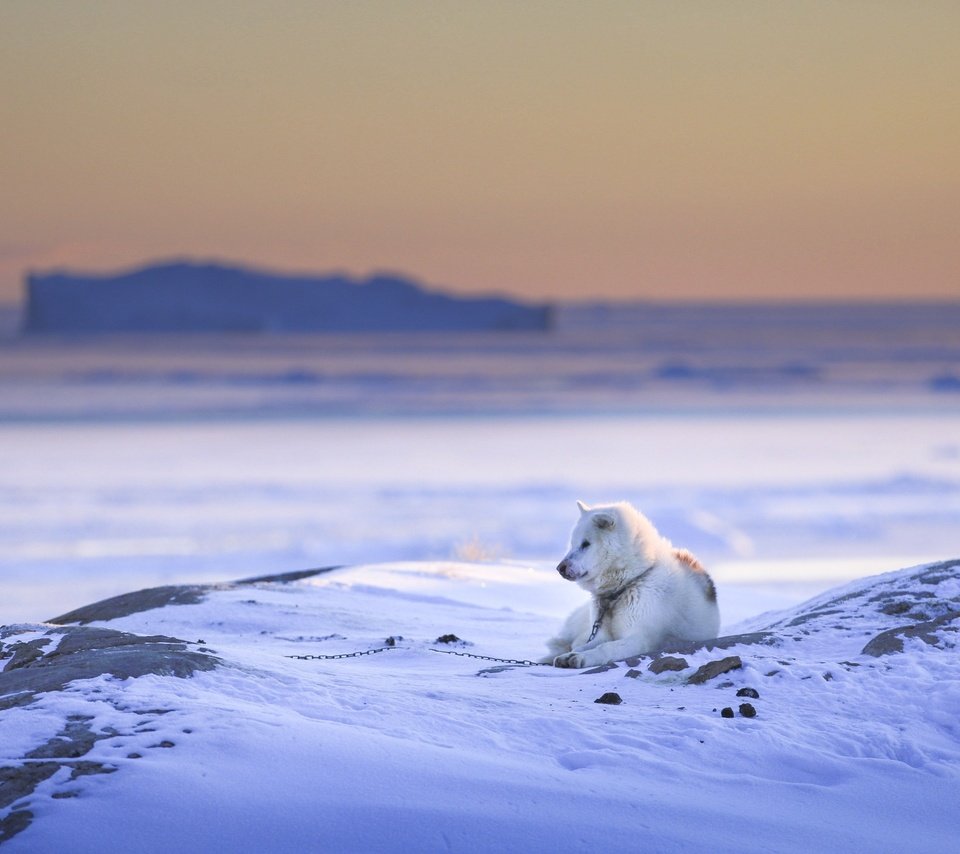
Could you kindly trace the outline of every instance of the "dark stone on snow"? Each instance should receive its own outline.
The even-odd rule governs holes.
[[[723,636],[713,639],[702,641],[677,641],[666,644],[657,651],[663,653],[675,653],[687,655],[691,655],[701,650],[711,651],[715,649],[725,650],[738,646],[754,645],[758,644],[769,645],[774,645],[779,641],[774,633],[769,631],[759,631],[734,635]]]
[[[819,608],[799,615],[785,624],[787,628],[801,625],[807,622],[818,618],[835,614],[842,613],[841,609],[833,608]]]
[[[910,602],[901,600],[889,603],[880,608],[881,613],[890,616],[894,616],[901,615],[909,611],[914,604]]]
[[[606,692],[594,701],[595,703],[613,705],[618,705],[623,702],[621,696],[615,692]]]
[[[720,675],[742,667],[742,662],[739,656],[730,656],[725,658],[709,662],[700,667],[694,674],[687,679],[687,684],[695,685],[704,683]]]
[[[0,673],[0,708],[29,703],[35,694],[63,689],[69,682],[109,674],[122,679],[152,674],[168,676],[187,677],[197,671],[213,669],[221,663],[219,658],[204,653],[188,650],[186,642],[163,636],[140,636],[108,629],[72,626],[50,629],[48,634],[64,634],[61,642],[53,652],[36,658],[15,669]]]
[[[69,764],[72,770],[70,780],[73,781],[82,776],[87,776],[101,774],[108,774],[116,772],[118,769],[114,766],[108,766],[99,762],[87,761],[81,761]]]
[[[757,713],[755,708],[752,704],[748,703],[740,704],[739,709],[740,714],[745,717],[751,718],[755,717]]]
[[[260,576],[218,584],[161,586],[119,595],[74,610],[47,621],[56,625],[83,624],[108,621],[133,614],[168,606],[197,604],[205,600],[209,592],[266,583],[286,584],[335,570],[338,566],[330,566],[277,574]]]
[[[730,649],[735,647],[761,644],[771,646],[777,645],[782,639],[771,631],[759,631],[725,636],[703,641],[691,641],[673,640],[666,643],[659,648],[643,655],[629,657],[622,660],[630,667],[638,667],[646,658],[656,658],[663,654],[693,655],[701,651],[712,651],[716,649]]]
[[[10,660],[4,668],[4,671],[9,671],[23,667],[28,665],[42,656],[44,647],[50,644],[50,638],[40,638],[27,642],[20,642],[12,644]]]
[[[84,755],[92,748],[96,741],[114,736],[114,732],[98,735],[92,732],[88,725],[88,721],[93,719],[87,716],[74,716],[69,718],[63,730],[43,745],[25,754],[25,758],[32,759],[77,758]]]
[[[654,660],[649,666],[648,670],[653,673],[658,675],[667,671],[680,671],[688,668],[689,664],[684,658],[680,657],[663,656]]]
[[[93,622],[107,621],[146,611],[173,605],[197,604],[203,601],[210,590],[216,589],[216,585],[184,585],[150,588],[109,598],[77,609],[47,621],[56,625],[78,624],[82,625]]]
[[[0,843],[7,841],[26,829],[32,821],[34,816],[33,813],[27,810],[19,810],[11,812],[6,818],[0,820]]]
[[[33,792],[37,785],[52,776],[60,768],[60,764],[56,762],[37,762],[26,764],[22,766],[12,766],[0,767],[0,809],[4,808]]]
[[[885,631],[871,639],[863,648],[862,654],[875,657],[902,652],[904,647],[903,638],[918,638],[929,645],[936,646],[940,641],[937,631],[958,632],[958,626],[949,625],[960,618],[960,611],[951,611],[936,619],[899,627]]]
[[[721,711],[721,716],[724,718],[734,718],[734,712],[731,707],[724,707]]]
[[[581,675],[590,675],[603,673],[614,669],[618,669],[618,665],[614,662],[609,662],[599,666],[581,671]]]
[[[199,669],[212,669],[219,661],[213,657],[187,651],[184,642],[164,637],[141,637],[111,630],[71,626],[49,629],[47,633],[65,635],[54,651],[30,659],[14,670],[0,673],[0,697],[6,695],[20,705],[28,705],[41,692],[62,689],[74,679],[89,678],[108,673],[124,678],[152,673],[186,676]],[[70,781],[89,775],[114,773],[117,767],[82,759],[98,741],[121,735],[114,727],[105,727],[95,733],[90,726],[93,716],[74,715],[68,717],[61,732],[24,755],[24,765],[0,767],[0,809],[31,795],[38,786],[62,768],[70,769]],[[0,822],[0,843],[28,828],[34,816],[30,810],[22,809],[12,813]],[[52,793],[53,797],[67,798],[77,796],[75,789]],[[4,632],[7,637],[24,630],[11,627]],[[173,746],[168,742],[159,746]]]
[[[738,690],[736,694],[737,697],[748,697],[754,699],[759,699],[759,693],[754,689],[750,687],[745,687]]]
[[[240,580],[233,583],[238,586],[268,583],[280,583],[285,584],[312,577],[341,568],[340,566],[323,567],[270,575],[266,575]]]
[[[435,642],[437,643],[450,644],[461,642],[460,638],[454,634],[445,634],[438,637]]]

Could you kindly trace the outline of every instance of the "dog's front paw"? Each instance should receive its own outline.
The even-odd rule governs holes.
[[[553,661],[554,667],[567,668],[584,668],[586,664],[584,656],[575,652],[571,652],[557,656]]]

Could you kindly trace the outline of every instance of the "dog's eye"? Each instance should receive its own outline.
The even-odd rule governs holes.
[[[581,550],[588,548],[590,546],[590,542],[588,540],[584,540],[581,544],[580,549],[581,547]]]

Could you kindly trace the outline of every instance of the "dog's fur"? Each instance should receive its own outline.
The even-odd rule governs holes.
[[[592,599],[569,615],[558,636],[546,643],[551,654],[541,661],[560,667],[579,668],[596,666],[658,649],[671,639],[704,640],[716,637],[720,621],[714,584],[697,559],[686,550],[677,549],[657,532],[648,519],[626,502],[590,507],[578,502],[581,516],[572,532],[570,550],[557,567],[559,574],[590,592]],[[600,623],[595,638],[588,640],[598,619]]]

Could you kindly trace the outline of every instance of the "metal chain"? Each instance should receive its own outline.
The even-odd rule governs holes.
[[[325,654],[287,655],[283,657],[303,660],[324,660],[343,659],[371,655],[385,651],[399,648],[395,646],[382,647],[382,648],[338,654]]]
[[[401,648],[394,646],[388,646],[375,649],[338,654],[308,654],[302,655],[292,654],[283,657],[301,660],[329,660],[344,659],[376,654],[381,652]],[[438,653],[508,664],[527,666],[552,666],[547,663],[528,660],[501,658],[451,650],[442,650],[430,648],[429,651]]]
[[[451,650],[442,650],[430,648],[430,651],[439,653],[490,661],[511,664],[529,666],[553,666],[544,662],[538,662],[527,660],[500,658]]]

